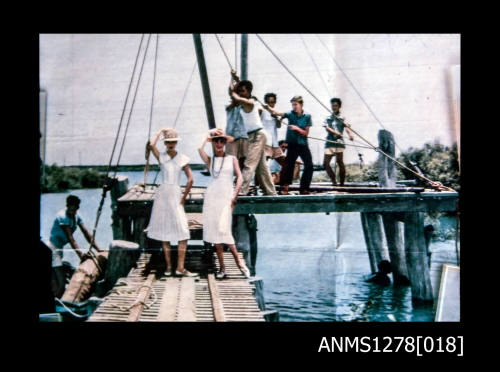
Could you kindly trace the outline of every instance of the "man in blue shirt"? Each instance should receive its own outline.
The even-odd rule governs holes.
[[[276,111],[268,105],[264,105],[264,108],[268,110],[273,114],[288,119],[288,126],[285,140],[288,145],[284,178],[283,182],[282,195],[288,195],[288,187],[292,182],[294,167],[296,161],[299,156],[304,163],[304,170],[300,182],[300,194],[310,194],[309,189],[313,173],[313,169],[312,156],[308,144],[307,137],[309,133],[309,129],[312,125],[312,120],[311,115],[304,112],[303,107],[303,100],[301,96],[296,96],[291,99],[292,107],[292,111],[285,113]]]
[[[82,261],[87,256],[80,249],[72,234],[76,231],[78,225],[89,244],[93,238],[84,225],[82,219],[77,213],[80,203],[80,199],[74,195],[69,195],[66,200],[66,209],[58,212],[54,221],[50,234],[50,238],[47,244],[52,249],[52,259],[53,277],[52,284],[54,295],[58,298],[62,297],[65,287],[65,276],[62,259],[63,259],[63,248],[68,242]],[[95,242],[92,245],[99,253],[101,250]]]

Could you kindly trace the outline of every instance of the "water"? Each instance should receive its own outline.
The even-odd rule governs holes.
[[[382,287],[363,281],[371,273],[359,213],[333,213],[329,214],[293,214],[255,215],[258,222],[258,251],[256,273],[264,281],[264,295],[267,308],[279,310],[280,321],[433,321],[435,312],[432,305],[417,307],[412,303],[410,288]],[[82,199],[79,213],[88,229],[92,230],[101,196],[101,189],[85,189],[53,194],[43,194],[41,198],[41,223],[40,230],[42,238],[48,238],[53,219],[57,211],[64,208],[66,195],[75,194]],[[442,263],[456,264],[455,240],[431,242],[433,268]],[[96,235],[96,242],[106,250],[112,238],[110,200],[109,194],[104,205]],[[78,266],[79,259],[68,244],[64,252],[64,260]],[[119,172],[129,178],[129,185],[143,181],[143,172]],[[195,186],[206,186],[208,178],[194,170]],[[75,240],[85,252],[89,246],[81,232],[75,232]],[[440,227],[449,228],[454,226],[454,220],[444,218]],[[147,182],[152,182],[156,172],[150,172]],[[431,270],[431,277],[438,278],[435,270]],[[185,183],[185,176],[180,182]]]

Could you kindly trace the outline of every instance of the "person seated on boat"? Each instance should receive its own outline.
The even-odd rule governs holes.
[[[83,223],[83,220],[77,212],[79,208],[81,199],[74,195],[69,195],[66,199],[66,209],[60,210],[56,216],[52,226],[49,239],[46,243],[48,247],[52,250],[52,266],[53,270],[52,283],[53,292],[55,297],[61,298],[65,290],[66,278],[66,273],[65,262],[63,262],[63,248],[69,242],[82,262],[87,257],[88,253],[83,253],[73,236],[78,225],[87,241],[91,244],[92,236]],[[102,251],[94,241],[91,245],[99,252]]]
[[[332,98],[330,101],[333,114],[327,117],[324,122],[323,126],[327,132],[327,141],[325,142],[324,161],[324,166],[327,173],[331,180],[333,185],[337,185],[335,174],[330,164],[333,156],[335,156],[339,171],[340,186],[343,186],[345,181],[345,166],[343,160],[343,152],[345,148],[343,137],[344,127],[351,141],[354,139],[352,133],[348,127],[344,124],[345,118],[341,116],[340,109],[342,102],[340,98]]]
[[[287,118],[289,123],[287,129],[285,141],[288,145],[288,150],[286,158],[286,168],[283,182],[282,195],[288,195],[288,185],[292,183],[295,162],[299,156],[304,163],[304,170],[301,178],[300,187],[300,194],[310,194],[309,189],[313,173],[313,167],[312,156],[308,144],[308,140],[309,130],[312,125],[312,118],[310,114],[304,112],[303,107],[304,102],[302,96],[294,96],[290,101],[292,105],[292,111],[286,113],[277,111],[265,103],[264,108],[273,114],[283,118]]]
[[[385,260],[381,260],[378,264],[378,269],[379,271],[375,274],[374,274],[368,279],[365,281],[385,286],[386,286],[390,285],[391,281],[388,275],[386,275],[392,272],[392,270],[391,265],[389,261]]]
[[[226,150],[227,154],[235,156],[238,160],[241,169],[243,169],[245,159],[248,152],[248,136],[241,114],[240,116],[241,104],[232,97],[232,90],[229,88],[229,95],[231,100],[230,104],[226,108],[226,134],[234,138],[234,141],[226,144]]]
[[[266,159],[265,148],[267,141],[267,136],[262,123],[256,101],[251,95],[253,84],[247,80],[240,81],[236,84],[233,78],[230,85],[231,94],[233,99],[242,106],[240,112],[244,124],[248,135],[248,151],[242,172],[243,182],[241,189],[241,194],[246,195],[249,193],[250,183],[254,176],[258,179],[259,185],[265,195],[276,195],[276,191],[274,186]]]
[[[284,167],[278,162],[274,159],[270,159],[270,163],[269,165],[274,184],[277,185],[281,185],[281,181],[283,178],[284,171],[286,164],[286,162]],[[300,166],[304,164],[300,160],[296,160],[293,175],[293,180],[299,180],[300,176]],[[286,154],[287,148],[287,144],[284,140],[280,140],[278,143],[283,153]]]
[[[190,236],[187,217],[184,208],[185,201],[193,184],[193,177],[188,157],[176,150],[177,143],[180,139],[174,128],[166,128],[158,131],[150,144],[151,151],[160,164],[162,182],[156,191],[154,198],[150,220],[147,229],[147,236],[152,239],[161,241],[167,267],[165,273],[167,277],[172,276],[171,243],[178,243],[178,255],[175,276],[182,277],[195,277],[199,274],[189,272],[184,266],[188,240]],[[187,176],[187,183],[183,193],[179,184],[182,171]],[[167,151],[160,153],[156,145],[161,135]]]

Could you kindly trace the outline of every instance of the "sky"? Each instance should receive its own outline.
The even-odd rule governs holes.
[[[339,97],[343,100],[342,113],[355,130],[373,144],[377,145],[377,133],[383,127],[392,132],[399,150],[421,147],[424,143],[437,141],[449,146],[460,137],[460,34],[259,34],[288,69],[327,107],[331,97]],[[46,164],[71,165],[100,165],[109,164],[142,34],[40,34],[40,89],[46,92],[47,100],[41,111],[45,148]],[[176,127],[182,140],[178,143],[178,150],[190,157],[190,163],[201,163],[197,149],[208,127],[192,34],[161,34],[158,38],[156,79],[153,79],[157,34],[152,35],[147,51],[146,46],[149,34],[145,34],[139,56],[139,62],[126,108],[121,133],[112,161],[116,165],[143,57],[146,52],[142,73],[119,164],[145,164],[144,149],[151,126],[151,136],[161,128]],[[329,112],[308,93],[276,59],[254,33],[248,36],[248,79],[254,83],[254,94],[262,101],[264,93],[273,92],[278,96],[277,110],[291,110],[290,98],[299,94],[305,99],[304,110],[312,115],[311,136],[325,138],[326,134],[322,124]],[[230,68],[214,34],[202,34],[202,38],[216,123],[218,127],[226,128],[225,106],[229,101],[227,91],[230,75]],[[240,34],[218,34],[231,64],[239,71]],[[322,163],[324,142],[309,139],[314,164]],[[346,147],[345,163],[356,163],[358,158],[355,148]],[[376,151],[361,148],[365,163],[377,160]],[[279,138],[285,138],[285,127],[278,131]]]

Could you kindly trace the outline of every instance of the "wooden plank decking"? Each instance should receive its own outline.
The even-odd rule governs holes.
[[[221,281],[215,280],[213,274],[208,274],[207,278],[188,278],[168,277],[151,270],[146,275],[145,271],[147,263],[151,258],[151,254],[143,253],[139,258],[137,268],[131,270],[130,274],[125,278],[120,279],[110,293],[89,318],[90,322],[109,322],[132,321],[133,316],[132,312],[141,309],[136,321],[143,322],[169,322],[177,321],[190,322],[203,321],[207,322],[220,321],[265,321],[254,296],[255,287],[241,273],[237,267],[231,254],[224,252],[227,274],[227,278]],[[156,278],[149,287],[149,294],[142,303],[138,304],[138,296],[145,291],[144,287],[147,280],[152,274],[156,274]]]

